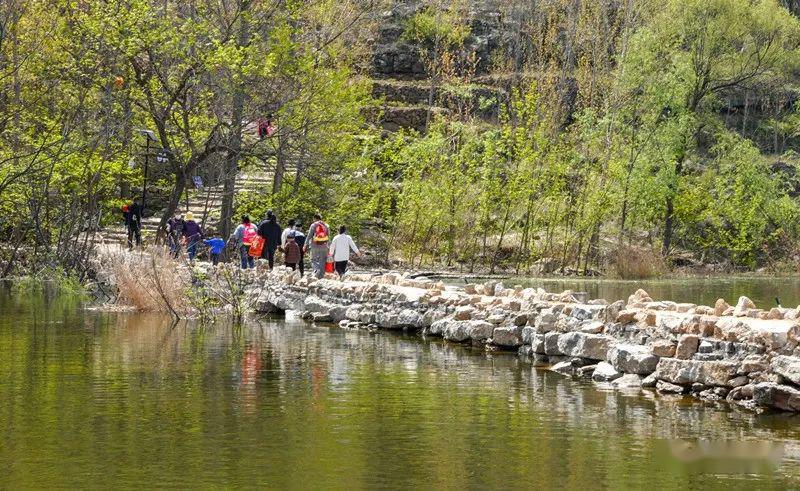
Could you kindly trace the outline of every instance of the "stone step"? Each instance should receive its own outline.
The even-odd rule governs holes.
[[[185,199],[180,200],[178,211],[184,214],[188,211],[193,213],[196,222],[203,224],[207,232],[213,232],[219,222],[219,213],[224,197],[224,187],[221,183],[203,187],[203,189],[189,189],[188,198],[188,207]],[[259,173],[243,173],[238,176],[235,186],[235,193],[248,192],[259,192],[272,189],[273,181],[273,172],[261,172]],[[127,230],[122,225],[104,228],[93,241],[98,243],[107,242],[127,242]],[[152,216],[142,218],[142,235],[157,233],[161,219],[161,211],[159,210]],[[296,168],[291,167],[285,171],[289,175],[296,173]]]

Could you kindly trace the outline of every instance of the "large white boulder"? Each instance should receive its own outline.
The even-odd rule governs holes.
[[[617,344],[608,350],[607,359],[617,370],[626,373],[642,375],[648,375],[655,371],[659,357],[652,354],[651,349],[646,346],[631,344]]]

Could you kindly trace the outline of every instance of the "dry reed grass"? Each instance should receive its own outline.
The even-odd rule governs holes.
[[[657,277],[663,275],[667,270],[667,266],[662,257],[648,248],[644,248],[629,246],[619,246],[612,254],[611,260],[613,270],[617,277],[624,279],[645,279]]]
[[[163,249],[152,249],[142,253],[131,253],[122,249],[106,249],[99,252],[98,257],[99,267],[110,275],[112,281],[117,287],[120,293],[115,303],[130,306],[142,311],[165,312],[175,316],[191,311],[191,307],[187,292],[191,285],[191,275],[187,269],[179,267],[179,263]]]

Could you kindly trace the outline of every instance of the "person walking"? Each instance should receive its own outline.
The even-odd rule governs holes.
[[[181,248],[181,242],[182,232],[185,224],[184,215],[176,212],[175,216],[168,221],[168,243],[170,248],[170,252],[173,257],[177,258],[180,256]]]
[[[311,225],[308,232],[303,250],[306,252],[310,251],[313,275],[316,278],[320,279],[324,277],[325,273],[325,263],[326,265],[329,249],[329,227],[322,219],[321,215],[317,213],[313,216],[315,220]]]
[[[361,253],[354,242],[351,236],[347,234],[346,226],[340,226],[338,234],[333,239],[330,245],[330,253],[333,257],[336,272],[342,279],[346,273],[350,257],[351,251],[360,257]]]
[[[281,244],[282,231],[280,226],[277,222],[277,218],[271,210],[268,210],[265,220],[260,223],[258,227],[258,233],[265,241],[264,249],[262,251],[261,259],[267,259],[269,264],[270,269],[274,269],[274,262],[275,252]]]
[[[235,240],[239,249],[242,269],[254,268],[255,266],[254,258],[249,253],[250,247],[258,234],[258,230],[254,223],[252,224],[248,215],[244,215],[241,220],[241,224],[236,228],[231,236],[231,238]]]
[[[138,202],[138,199],[134,199],[133,202],[124,213],[125,223],[127,230],[127,239],[129,250],[132,250],[134,246],[134,240],[137,247],[141,247],[141,225],[142,211],[141,206]]]
[[[294,271],[298,266],[302,257],[301,250],[295,239],[297,233],[293,230],[290,231],[282,248],[284,255],[284,264],[289,267]],[[301,276],[302,274],[302,266],[301,268]]]
[[[296,221],[294,227],[294,239],[299,249],[298,268],[302,277],[304,274],[304,246],[306,242],[306,237],[302,231],[302,224],[298,221]]]
[[[291,218],[288,222],[288,226],[284,229],[281,235],[281,241],[280,245],[283,249],[286,245],[286,241],[289,235],[289,233],[295,230],[296,220]]]
[[[197,247],[204,236],[200,225],[194,221],[194,216],[192,212],[187,212],[182,232],[183,237],[186,239],[188,256],[190,262],[193,262],[197,253]]]
[[[214,237],[203,241],[209,248],[209,252],[211,261],[214,266],[217,266],[219,262],[220,256],[225,247],[226,243],[222,238],[218,237]]]

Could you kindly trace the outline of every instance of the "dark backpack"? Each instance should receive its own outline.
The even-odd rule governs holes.
[[[289,236],[293,238],[296,243],[301,250],[304,247],[306,239],[305,235],[301,234],[297,234],[297,232],[296,231],[292,231]]]

